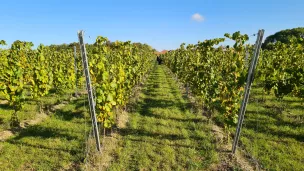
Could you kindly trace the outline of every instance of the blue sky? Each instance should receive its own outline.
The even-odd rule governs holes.
[[[221,37],[227,32],[230,33],[237,31],[248,34],[256,33],[260,29],[265,29],[265,36],[272,34],[283,29],[298,27],[304,27],[304,0],[256,0],[252,1],[242,0],[187,0],[183,1],[175,0],[155,0],[151,1],[145,0],[101,0],[97,1],[59,0],[25,0],[1,0],[0,5],[0,40],[3,39],[10,43],[16,40],[32,41],[37,46],[40,42],[47,45],[54,44],[68,43],[78,41],[77,36],[77,31],[81,29],[85,30],[85,41],[90,43],[94,42],[95,38],[99,35],[107,37],[112,41],[118,40],[147,43],[158,50],[178,48],[181,43],[195,43],[199,40],[201,41],[212,38]],[[190,18],[197,13],[203,17],[203,21],[195,21]],[[254,42],[255,37],[251,37],[251,42]]]

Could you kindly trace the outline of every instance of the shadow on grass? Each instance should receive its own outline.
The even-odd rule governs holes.
[[[267,116],[265,117],[269,117],[275,120],[276,121],[269,121],[267,118],[267,122],[264,123],[267,125],[269,125],[271,122],[273,125],[280,126],[288,126],[293,128],[297,128],[304,125],[300,122],[296,122],[288,121],[284,120],[283,113],[276,113],[272,110],[265,110],[261,111],[257,110],[257,111],[248,110],[247,112],[246,110],[246,115],[250,115],[248,116],[249,118],[247,119],[256,120],[257,120],[259,116],[262,117]],[[264,120],[260,120],[263,122],[265,119],[264,117]],[[246,122],[247,118],[245,121]]]
[[[164,141],[156,141],[144,140],[132,138],[128,138],[128,140],[135,142],[146,143],[152,144],[156,146],[169,146],[177,148],[189,148],[193,149],[194,148],[198,150],[205,150],[207,149],[203,147],[205,146],[199,146],[199,147],[195,145],[190,145],[176,144],[178,143],[172,144],[164,143]]]
[[[42,125],[32,125],[34,126],[30,126],[25,129],[20,131],[20,132],[17,136],[10,140],[9,141],[9,142],[13,142],[21,139],[25,137],[39,137],[44,139],[61,137],[62,138],[66,138],[67,140],[71,140],[79,138],[78,137],[74,135],[71,135],[71,133],[64,133],[67,132],[66,130],[62,129],[40,126]]]
[[[83,133],[76,130],[70,131],[69,131],[68,127],[55,127],[57,126],[51,127],[45,126],[42,122],[41,124],[33,125],[29,126],[24,129],[18,129],[13,132],[19,133],[17,135],[17,136],[8,141],[12,143],[21,139],[25,137],[39,137],[44,139],[53,138],[59,138],[57,137],[68,139],[66,140],[71,140],[78,139],[78,136],[74,135],[73,136],[73,132],[75,134]],[[85,121],[77,120],[73,120],[74,118],[79,119],[85,118],[86,113],[82,110],[64,110],[65,108],[61,109],[57,109],[52,115],[56,118],[62,122],[62,121],[66,121],[67,123],[80,124],[84,122]],[[77,105],[81,99],[72,102],[68,105]],[[87,122],[90,123],[90,119],[87,119]],[[51,122],[55,122],[57,121],[53,121]]]
[[[152,115],[141,115],[144,116],[149,117],[153,118],[151,117],[158,119],[171,120],[179,122],[184,122],[188,123],[189,122],[197,123],[199,122],[206,123],[209,121],[199,118],[179,118],[170,116],[166,116]]]
[[[12,140],[9,140],[11,141],[7,141],[11,144],[17,145],[30,147],[32,148],[43,149],[48,150],[52,150],[60,152],[66,152],[71,154],[72,155],[76,155],[82,153],[83,153],[81,149],[72,149],[68,150],[63,148],[51,147],[43,145],[39,144],[41,145],[34,145],[29,143],[16,141]]]
[[[304,105],[296,105],[291,107],[293,108],[291,109],[302,110],[304,111]]]
[[[200,140],[204,140],[205,138],[200,137],[196,136],[192,136],[186,137],[181,135],[173,134],[167,134],[155,133],[147,131],[140,129],[136,129],[126,128],[124,129],[120,129],[120,134],[123,136],[127,136],[125,137],[132,136],[141,137],[141,139],[144,139],[144,137],[149,137],[154,139],[167,140],[183,140],[190,139],[199,141]]]
[[[0,108],[6,110],[13,110],[13,107],[8,104],[1,104],[0,102]]]
[[[83,154],[82,144],[86,141],[85,140],[82,136],[76,136],[82,134],[83,134],[83,132],[75,131],[76,132],[71,132],[65,129],[49,127],[47,127],[39,125],[33,125],[21,131],[17,136],[6,141],[8,143],[12,145],[14,145],[22,147],[29,147],[30,149],[27,155],[31,155],[31,151],[41,150],[54,151],[58,151],[58,153],[62,153],[63,152],[68,153],[72,156],[82,156]],[[67,145],[63,144],[73,140],[79,142],[75,145],[77,146],[72,146],[72,148],[65,146]],[[41,142],[45,141],[49,142],[54,140],[55,142],[50,144],[48,143],[43,143]],[[83,162],[84,156],[78,159]],[[24,138],[34,138],[29,141]],[[51,157],[53,156],[48,156]],[[54,156],[57,157],[59,156]]]
[[[81,108],[86,107],[88,108],[89,106],[89,104],[87,96],[83,96],[85,97],[81,97],[80,99],[75,100],[70,104],[74,104],[75,105],[75,109],[77,110]]]
[[[292,138],[298,141],[304,142],[304,135],[294,133],[287,130],[286,131],[278,129],[283,127],[286,126],[290,127],[293,129],[299,128],[300,127],[304,124],[285,121],[284,121],[280,115],[281,114],[275,114],[274,112],[270,111],[258,111],[259,116],[265,116],[270,117],[274,119],[274,121],[269,121],[269,119],[261,118],[255,118],[257,117],[251,118],[245,119],[244,128],[253,130],[256,132],[266,133],[280,137]],[[246,113],[250,115],[255,115],[258,113],[254,111],[247,111]],[[274,128],[277,127],[277,129]]]
[[[265,100],[268,101],[278,103],[301,103],[301,100],[299,99],[285,99],[287,98],[279,99],[275,98],[275,96],[273,95],[267,95],[273,97],[273,98]]]
[[[182,95],[179,92],[179,90],[174,88],[173,83],[172,84],[169,80],[168,83],[170,91],[169,91],[165,93],[171,94],[175,97],[171,100],[167,100],[163,99],[157,100],[153,98],[159,96],[160,94],[156,89],[155,91],[156,84],[158,88],[160,83],[161,84],[162,82],[153,81],[155,82],[153,83],[148,83],[147,85],[147,89],[143,90],[143,93],[147,96],[153,97],[151,98],[145,98],[144,101],[140,106],[142,106],[142,110],[141,113],[145,115],[146,111],[149,114],[148,108],[152,108],[155,107],[167,109],[169,107],[177,106],[180,110],[184,112],[190,106],[190,102],[186,103],[187,102],[182,102],[180,98],[178,98]],[[154,77],[154,74],[151,76]]]
[[[85,116],[85,115],[83,111],[70,111],[72,110],[65,111],[61,110],[57,110],[54,115],[59,118],[66,121],[70,121],[75,118],[79,118],[77,119],[84,118]]]
[[[58,109],[55,111],[54,115],[62,120],[66,121],[70,121],[75,118],[78,119],[85,118],[86,116],[85,108],[83,107],[89,107],[85,105],[84,104],[86,99],[84,98],[79,98],[81,99],[77,99],[72,101],[67,105],[71,105],[74,106],[74,110],[70,110]],[[81,108],[84,108],[84,110],[81,110]],[[89,117],[88,115],[87,117]]]
[[[257,129],[257,127],[255,123],[246,123],[246,129],[249,129],[263,133],[267,133],[275,136],[289,138],[294,139],[301,142],[304,142],[304,135],[298,134],[292,133],[294,132],[285,131],[277,129],[271,128],[270,125],[264,125],[260,124]]]
[[[186,110],[183,108],[185,108],[184,104],[179,102],[174,102],[173,100],[169,100],[161,99],[161,100],[150,98],[145,98],[141,105],[142,107],[142,108],[146,109],[151,108],[157,108],[155,107],[160,108],[167,109],[169,107],[173,107],[175,106],[182,110]]]

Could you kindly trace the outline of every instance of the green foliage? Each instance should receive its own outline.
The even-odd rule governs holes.
[[[293,37],[295,37],[299,43],[301,38],[304,38],[304,27],[299,27],[297,28],[282,30],[272,35],[268,36],[265,40],[265,41],[262,46],[263,49],[267,49],[271,48],[271,46],[269,47],[268,45],[277,41],[282,42],[280,43],[288,44]]]
[[[225,123],[228,127],[236,123],[238,111],[243,92],[243,88],[247,77],[248,63],[245,58],[247,51],[252,53],[254,46],[244,45],[248,39],[248,35],[243,35],[238,32],[236,32],[231,35],[226,32],[225,37],[234,40],[235,42],[232,48],[226,47],[215,48],[215,46],[224,41],[224,38],[208,40],[199,43],[195,45],[189,45],[185,48],[183,43],[177,50],[166,53],[162,57],[169,68],[185,83],[189,83],[191,89],[194,94],[200,97],[205,106],[211,111],[215,109],[224,115]],[[260,56],[260,61],[257,68],[257,77],[263,84],[267,92],[274,90],[276,97],[281,98],[289,93],[299,97],[303,97],[304,87],[304,58],[303,39],[291,38],[287,44],[279,42],[273,44],[269,44],[270,49],[262,52]]]
[[[288,44],[286,44],[279,42],[268,46],[273,50],[264,50],[261,56],[261,61],[258,67],[258,77],[263,84],[265,90],[269,93],[273,89],[277,98],[282,98],[288,94],[292,94],[299,97],[304,97],[304,54],[303,39],[301,43],[296,39],[291,39]]]
[[[55,50],[56,51],[65,51],[73,49],[74,46],[76,46],[77,52],[81,52],[80,51],[79,43],[78,42],[74,42],[69,44],[63,43],[65,44],[55,45],[56,44],[49,45],[50,48]]]
[[[6,45],[6,42],[4,40],[0,40],[0,45]]]
[[[75,75],[76,73],[75,78],[76,83],[77,87],[76,88],[82,87],[84,85],[85,79],[83,71],[82,60],[80,53],[80,51],[76,50],[76,67],[77,69]],[[74,60],[74,64],[75,66],[75,62]]]
[[[244,44],[248,40],[248,36],[240,34],[240,32],[236,32],[231,35],[227,33],[224,36],[235,41],[233,48],[215,48],[214,46],[226,40],[222,38],[206,40],[195,45],[189,45],[185,48],[183,43],[180,48],[174,51],[169,52],[162,56],[165,62],[174,73],[185,83],[189,83],[192,91],[196,95],[200,97],[206,107],[210,110],[216,109],[222,112],[225,117],[225,122],[228,127],[236,123],[238,111],[246,78],[247,67],[245,64],[245,48]]]
[[[93,46],[89,47],[88,49],[90,72],[92,79],[93,85],[96,91],[96,110],[97,108],[98,121],[102,122],[105,128],[111,127],[114,123],[114,119],[113,110],[116,105],[124,106],[130,93],[132,88],[141,81],[144,75],[152,68],[154,57],[152,49],[146,45],[133,44],[129,41],[125,42],[121,42],[117,41],[113,43],[109,44],[107,38],[99,36]]]
[[[12,45],[8,53],[1,55],[1,64],[0,85],[0,89],[4,96],[9,102],[9,105],[13,107],[15,111],[12,117],[12,123],[11,123],[13,127],[18,126],[19,122],[17,116],[17,111],[22,109],[25,98],[25,89],[27,74],[28,67],[29,65],[27,59],[27,53],[32,49],[30,49],[33,44],[30,42],[15,41]]]
[[[43,96],[47,94],[51,88],[50,82],[50,78],[48,74],[47,65],[48,67],[47,62],[45,58],[45,53],[44,46],[42,45],[40,45],[37,49],[36,55],[33,56],[32,64],[35,64],[33,68],[33,73],[31,81],[31,94],[33,97],[34,98],[38,98]]]
[[[10,50],[1,50],[1,62],[0,89],[6,98],[17,111],[21,109],[25,96],[26,91],[34,98],[39,98],[47,94],[51,88],[55,89],[57,93],[62,94],[68,89],[74,89],[76,85],[81,86],[84,80],[83,75],[82,62],[80,55],[76,55],[76,60],[77,70],[75,74],[73,48],[77,43],[46,46],[41,45],[35,50],[31,50],[32,43],[28,43],[16,41]],[[113,108],[118,105],[125,106],[128,97],[131,93],[132,88],[141,82],[144,76],[152,68],[154,59],[154,49],[145,44],[126,42],[116,42],[110,43],[106,38],[98,36],[94,45],[88,45],[88,54],[90,61],[90,65],[93,84],[96,91],[97,101],[96,108],[98,112],[98,120],[103,123],[106,128],[111,127],[114,123]],[[1,44],[5,45],[5,41],[1,41]]]
[[[62,93],[67,89],[73,89],[75,86],[76,79],[75,75],[74,64],[73,49],[67,50],[56,51],[55,49],[50,48],[50,58],[49,56],[50,60],[51,69],[53,77],[53,86],[56,90],[58,93]]]
[[[0,49],[0,61],[1,59],[0,68],[0,91],[4,97],[8,100],[9,104],[15,111],[12,117],[12,126],[18,126],[18,122],[17,111],[21,110],[27,94],[34,98],[38,98],[47,94],[51,88],[55,88],[59,92],[75,87],[75,82],[74,59],[72,49],[56,51],[55,49],[41,45],[35,51],[30,48],[34,45],[30,42],[15,41],[12,45],[10,49]],[[5,45],[5,41],[1,41],[1,45]]]

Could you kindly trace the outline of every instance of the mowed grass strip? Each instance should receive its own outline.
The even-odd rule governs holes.
[[[272,170],[285,170],[304,171],[304,100],[296,97],[287,96],[280,100],[275,97],[273,93],[266,95],[261,87],[254,86],[251,92],[249,102],[246,113],[243,127],[241,135],[241,141],[242,147],[256,159],[263,169]]]
[[[37,118],[40,114],[39,104],[40,102],[43,104],[43,108],[47,106],[53,106],[58,103],[59,104],[63,101],[69,101],[73,92],[73,90],[66,90],[64,94],[57,94],[56,95],[55,90],[51,90],[49,94],[45,96],[40,98],[40,100],[36,99],[32,99],[30,96],[26,96],[25,102],[23,108],[19,111],[17,112],[18,118],[21,122],[25,120],[32,120]],[[3,131],[10,129],[10,123],[11,117],[14,112],[13,106],[9,105],[7,100],[3,97],[1,93],[0,94],[0,132]],[[47,113],[47,109],[43,109],[45,110]]]
[[[4,142],[0,142],[0,170],[7,171],[42,170],[46,171],[51,170],[81,170],[83,167],[83,163],[85,156],[85,138],[90,128],[90,117],[84,105],[86,98],[84,97],[67,104],[64,108],[58,110],[46,120],[36,125],[30,126]]]
[[[165,66],[157,66],[155,70],[148,79],[141,94],[135,111],[129,114],[129,119],[128,126],[120,131],[122,139],[113,154],[114,158],[108,170],[206,170],[213,164],[218,163],[218,155],[215,150],[214,140],[211,134],[210,128],[201,114],[192,113],[187,100],[183,99],[182,94],[179,89],[177,84],[171,76],[167,73]]]

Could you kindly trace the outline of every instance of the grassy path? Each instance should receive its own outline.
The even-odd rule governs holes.
[[[127,128],[120,130],[122,137],[119,147],[115,149],[114,155],[115,157],[110,166],[109,170],[205,170],[218,161],[218,156],[215,150],[213,137],[211,136],[210,129],[201,115],[196,114],[192,112],[187,101],[183,99],[182,94],[173,78],[166,72],[166,68],[162,66],[157,66],[156,70],[151,74],[148,80],[137,104],[136,110],[129,115],[129,122]]]
[[[90,123],[89,114],[87,113],[84,105],[85,97],[74,101],[73,101],[57,111],[44,121],[38,124],[30,126],[20,132],[4,142],[0,142],[0,171],[11,171],[44,170],[46,171],[51,170],[81,170],[81,166],[85,156],[84,152],[85,150],[85,135],[88,134]]]

